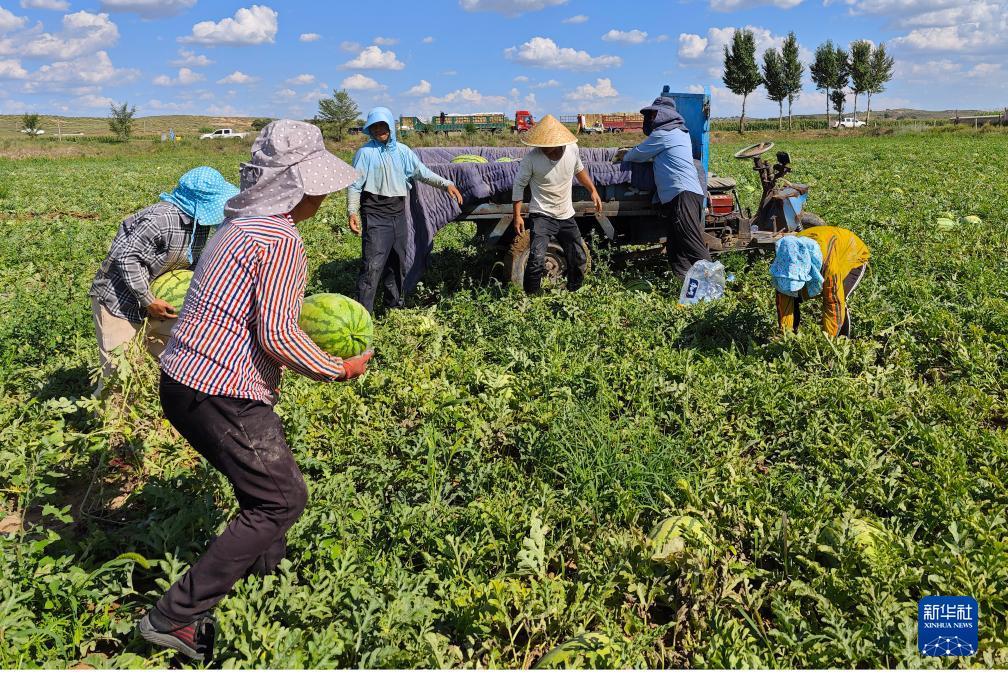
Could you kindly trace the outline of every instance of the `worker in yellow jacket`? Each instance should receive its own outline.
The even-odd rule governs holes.
[[[819,226],[782,238],[776,244],[776,258],[769,269],[777,290],[776,299],[779,324],[786,331],[797,331],[800,323],[800,302],[822,295],[823,304],[822,327],[831,337],[841,336],[850,337],[851,323],[847,303],[850,296],[860,283],[870,256],[869,249],[859,237],[849,230],[837,227]]]

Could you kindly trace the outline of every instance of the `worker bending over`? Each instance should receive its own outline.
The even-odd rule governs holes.
[[[782,237],[776,244],[776,257],[769,269],[776,288],[776,300],[779,324],[784,330],[797,332],[800,321],[800,303],[813,298],[822,296],[822,329],[832,337],[851,335],[851,320],[848,308],[849,298],[861,282],[870,256],[869,249],[861,239],[849,230],[837,227],[822,226],[808,229],[794,235]]]

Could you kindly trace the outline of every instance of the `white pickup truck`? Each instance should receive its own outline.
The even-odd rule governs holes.
[[[867,125],[864,121],[850,117],[846,117],[834,123],[834,128],[857,128]]]
[[[244,139],[247,134],[242,132],[236,132],[231,129],[226,128],[224,129],[218,129],[211,133],[207,133],[200,136],[200,140],[207,139],[214,139],[235,138]]]

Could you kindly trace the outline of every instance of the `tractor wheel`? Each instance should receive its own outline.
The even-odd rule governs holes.
[[[818,216],[810,212],[799,212],[798,219],[803,229],[813,228],[819,226],[825,226],[826,222]]]
[[[523,234],[514,236],[512,243],[506,251],[503,260],[505,277],[509,279],[511,283],[520,289],[524,287],[524,275],[530,252],[531,230],[526,230]],[[545,280],[557,282],[564,282],[567,270],[567,263],[562,246],[556,241],[551,241],[548,247],[545,260],[546,273]],[[591,271],[591,255],[587,245],[582,238],[582,247],[587,258],[584,269],[586,274]]]

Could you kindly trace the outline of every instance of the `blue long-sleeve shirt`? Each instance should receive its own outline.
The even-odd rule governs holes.
[[[684,190],[700,195],[704,194],[693,158],[691,137],[687,132],[677,129],[655,131],[640,144],[625,154],[623,160],[629,162],[654,162],[654,174],[660,202],[664,204],[672,200]]]
[[[443,190],[452,185],[450,181],[434,173],[421,162],[413,150],[406,145],[395,141],[393,145],[381,145],[371,141],[355,153],[353,165],[361,174],[357,181],[348,188],[348,214],[358,214],[362,192],[366,191],[374,195],[389,197],[406,197],[410,181],[419,181]]]

